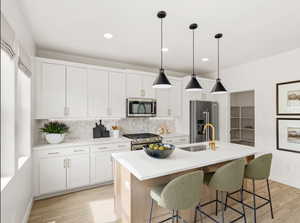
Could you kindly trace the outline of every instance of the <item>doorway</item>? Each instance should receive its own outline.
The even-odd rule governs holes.
[[[254,89],[250,91],[246,91],[238,92],[231,93],[230,98],[230,142],[233,143],[245,145],[250,146],[255,146],[255,94]]]

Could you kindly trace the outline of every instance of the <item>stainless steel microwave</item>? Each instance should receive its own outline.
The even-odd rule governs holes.
[[[128,98],[126,101],[126,109],[127,117],[155,117],[156,115],[156,101],[155,99],[139,98]]]

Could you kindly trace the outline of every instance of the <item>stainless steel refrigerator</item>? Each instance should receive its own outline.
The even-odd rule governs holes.
[[[204,101],[190,101],[190,142],[192,143],[208,141],[212,138],[212,131],[210,127],[207,131],[203,131],[205,124],[210,123],[214,125],[215,127],[216,141],[219,137],[218,115],[218,103],[216,102]]]

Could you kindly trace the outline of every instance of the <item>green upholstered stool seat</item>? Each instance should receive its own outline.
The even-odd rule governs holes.
[[[175,218],[179,219],[179,218],[183,219],[178,215],[178,210],[182,210],[194,208],[197,206],[201,198],[201,191],[203,183],[203,179],[204,175],[203,171],[197,171],[185,174],[174,179],[167,184],[158,186],[151,188],[150,192],[151,200],[151,207],[149,221],[150,223],[152,219],[153,201],[156,201],[159,206],[166,208],[173,211],[172,217],[168,218],[170,220]],[[174,211],[177,213],[174,216]]]
[[[158,203],[160,202],[161,198],[161,193],[165,186],[166,185],[160,185],[162,186],[157,186],[153,188],[150,190],[150,194],[151,198],[157,202]]]
[[[256,210],[268,204],[270,205],[271,217],[274,218],[272,204],[270,189],[269,185],[269,181],[268,179],[270,175],[271,166],[272,158],[272,154],[268,153],[270,154],[265,154],[258,157],[257,157],[248,163],[245,167],[245,171],[244,178],[253,180],[252,181],[252,192],[247,190],[243,187],[242,190],[243,194],[245,192],[251,194],[253,198],[253,204],[251,207],[250,205],[243,202],[243,197],[241,197],[241,200],[238,200],[232,196],[230,196],[240,191],[235,191],[227,194],[226,199],[225,209],[226,209],[227,203],[228,198],[242,203],[247,207],[253,210],[253,218],[254,218],[253,222],[256,223]],[[263,197],[255,193],[255,181],[257,180],[266,180],[268,193],[268,198]],[[256,202],[256,198],[257,198],[266,201],[258,206],[257,206]]]
[[[204,178],[204,183],[208,185],[211,188],[216,190],[216,199],[199,205],[196,209],[196,210],[205,215],[209,218],[215,222],[219,222],[218,221],[199,209],[198,207],[203,207],[210,204],[215,203],[216,205],[216,216],[218,213],[218,203],[221,203],[222,207],[221,209],[222,211],[221,222],[224,222],[224,193],[231,192],[236,190],[240,190],[243,184],[244,173],[245,167],[245,162],[244,158],[242,158],[231,162],[217,169],[216,172],[205,173]],[[228,206],[231,209],[241,216],[233,220],[236,221],[240,219],[244,217],[244,222],[246,222],[246,217],[244,207],[242,203],[242,208],[243,212],[240,211],[232,207]],[[221,200],[219,200],[218,195],[219,191],[221,194]]]

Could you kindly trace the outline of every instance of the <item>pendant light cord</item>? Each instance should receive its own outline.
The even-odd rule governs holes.
[[[193,72],[192,76],[195,77],[194,66],[194,29],[193,31]]]
[[[161,50],[160,48],[161,52],[161,69],[163,69],[163,49],[162,51],[163,47],[163,20],[161,17]]]
[[[219,78],[219,38],[217,39],[218,41],[217,47],[218,45],[217,49],[218,47],[217,51],[218,49],[218,60],[217,58],[218,66],[218,71],[217,69],[218,73],[218,80]]]

